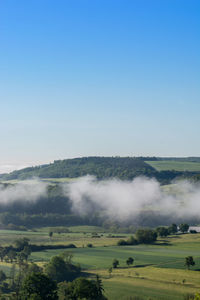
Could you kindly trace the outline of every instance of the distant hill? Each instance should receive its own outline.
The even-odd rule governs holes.
[[[148,157],[84,157],[80,158],[57,160],[50,164],[42,165],[34,167],[30,167],[23,169],[14,171],[8,174],[1,175],[0,180],[20,180],[29,179],[33,177],[46,178],[76,178],[90,174],[95,176],[99,179],[112,178],[116,177],[125,180],[130,180],[137,176],[146,176],[151,178],[153,177],[160,181],[162,184],[166,184],[178,177],[188,178],[200,174],[200,164],[198,158],[177,158],[173,158],[173,160],[170,158]],[[182,166],[183,164],[191,167],[188,169]]]
[[[124,179],[131,179],[139,175],[145,175],[150,174],[155,172],[154,168],[139,158],[125,157],[84,157],[82,158],[78,158],[61,160],[57,160],[50,164],[33,167],[29,167],[24,169],[18,170],[2,176],[1,179],[5,180],[22,179],[20,180],[27,179],[32,177],[49,178],[61,178],[65,177],[74,178],[82,176],[89,174],[94,175],[99,179],[104,178],[116,177]]]

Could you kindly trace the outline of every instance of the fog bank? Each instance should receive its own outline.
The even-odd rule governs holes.
[[[47,195],[47,190],[48,184],[37,179],[33,179],[35,180],[29,180],[21,181],[15,184],[1,185],[0,186],[0,204],[8,205],[18,201],[29,203],[27,202],[35,202],[42,197],[48,196]]]
[[[92,176],[85,176],[73,182],[69,183],[64,186],[64,194],[70,198],[73,211],[81,215],[93,213],[94,209],[102,209],[107,216],[117,220],[124,220],[136,217],[145,211],[152,211],[160,215],[172,217],[200,217],[200,187],[186,181],[177,181],[172,190],[161,187],[159,183],[154,179],[150,179],[142,177],[138,177],[130,181],[124,181],[117,179],[111,179],[100,181]]]

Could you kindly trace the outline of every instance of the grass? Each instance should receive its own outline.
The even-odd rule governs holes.
[[[91,278],[98,273],[102,279],[106,294],[109,300],[127,299],[132,296],[139,296],[145,299],[161,299],[165,300],[170,299],[183,299],[183,295],[194,293],[200,291],[200,250],[200,234],[188,234],[173,236],[158,240],[157,244],[151,245],[123,246],[116,246],[118,238],[110,238],[107,233],[102,233],[101,238],[92,238],[92,233],[102,229],[98,227],[77,226],[69,229],[74,232],[62,234],[54,234],[51,242],[48,236],[49,228],[43,228],[35,232],[30,231],[25,232],[2,230],[0,232],[1,243],[11,244],[13,240],[23,236],[29,237],[32,243],[66,244],[73,242],[78,248],[67,250],[74,254],[73,261],[80,264],[82,268]],[[42,265],[52,257],[61,253],[63,249],[49,250],[32,253],[30,259],[40,265]],[[185,257],[189,255],[193,256],[196,264],[191,270],[187,270],[184,265]],[[114,258],[118,259],[120,263],[119,268],[113,270],[110,278],[108,269],[111,265]],[[8,275],[11,264],[2,262],[0,266]],[[134,258],[134,267],[127,267],[126,260],[129,256]],[[91,243],[95,246],[91,248],[86,247],[86,243]]]
[[[189,255],[193,255],[196,265],[191,269],[200,269],[200,254],[198,249],[185,249],[183,244],[183,250],[180,245],[180,247],[168,247],[153,245],[151,246],[140,245],[136,246],[112,246],[100,247],[88,248],[86,247],[82,248],[70,249],[68,250],[74,254],[74,262],[81,264],[82,268],[87,270],[96,269],[108,269],[112,265],[112,261],[115,257],[119,260],[121,268],[126,266],[126,259],[131,256],[135,261],[135,265],[139,268],[145,265],[152,265],[156,267],[163,268],[170,268],[185,269],[184,262],[185,257]],[[34,261],[48,261],[51,257],[56,255],[62,252],[64,250],[48,250],[41,252],[36,252],[32,253],[31,258]]]
[[[53,233],[53,236],[50,240],[49,236],[49,232],[53,229],[50,227],[43,228],[32,231],[24,231],[4,230],[0,230],[0,238],[2,246],[11,245],[16,240],[23,237],[30,239],[30,243],[39,245],[42,244],[46,245],[50,244],[57,245],[66,245],[72,243],[78,247],[82,247],[87,245],[88,243],[92,243],[95,247],[107,245],[107,246],[111,245],[115,245],[120,238],[120,237],[113,238],[109,237],[109,233],[105,233],[101,227],[93,226],[75,226],[73,227],[68,227],[71,232],[69,233],[63,233],[59,234],[57,233]],[[92,237],[92,233],[98,232],[99,238]],[[129,236],[128,234],[122,235],[119,236],[124,236],[125,238]]]
[[[171,270],[165,269],[161,269],[153,267],[144,267],[137,270],[133,267],[124,269],[117,269],[112,272],[111,279],[106,271],[97,271],[103,280],[103,284],[105,288],[106,293],[105,294],[109,300],[127,299],[131,296],[136,296],[141,297],[145,299],[161,299],[165,300],[172,299],[181,299],[183,300],[183,296],[187,294],[192,294],[196,292],[200,289],[199,275],[197,272],[172,269]]]
[[[183,171],[200,171],[200,163],[198,162],[189,162],[171,161],[167,161],[164,160],[160,161],[146,161],[146,163],[147,163],[153,167],[158,171],[170,170]]]

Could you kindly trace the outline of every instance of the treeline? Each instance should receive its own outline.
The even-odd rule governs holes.
[[[178,226],[174,223],[168,227],[160,226],[153,230],[151,229],[145,229],[141,228],[136,231],[135,236],[136,237],[131,236],[128,240],[124,240],[122,239],[118,241],[117,245],[120,246],[134,245],[143,244],[149,244],[154,243],[157,239],[158,236],[163,237],[167,237],[168,235],[172,235],[178,233],[187,233],[189,229],[189,224],[185,223],[183,223]],[[194,230],[190,230],[190,233],[195,234],[193,233],[198,233]]]
[[[6,212],[0,214],[0,229],[26,230],[26,228],[40,227],[53,226],[63,226],[86,225],[99,225],[95,216],[95,214],[91,217],[87,216],[85,217],[81,217],[77,215],[59,214],[31,214],[17,214]]]

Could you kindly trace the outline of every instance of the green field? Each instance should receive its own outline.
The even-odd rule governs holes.
[[[147,163],[153,167],[158,171],[172,170],[179,171],[192,171],[196,172],[200,171],[200,163],[198,162],[185,162],[177,161],[163,160],[161,161],[146,161],[146,163]]]
[[[81,265],[83,271],[92,278],[97,273],[101,276],[105,289],[105,293],[109,300],[127,299],[131,296],[139,296],[143,299],[183,299],[183,295],[200,291],[200,234],[189,234],[170,236],[164,239],[159,239],[157,243],[153,245],[121,246],[115,246],[120,237],[112,238],[99,227],[76,226],[68,228],[73,232],[60,234],[54,234],[51,241],[48,235],[50,228],[43,228],[37,232],[33,231],[25,232],[2,230],[0,232],[1,244],[8,244],[20,237],[25,236],[29,238],[31,243],[42,244],[61,244],[74,243],[78,248],[67,250],[73,253],[73,262]],[[30,259],[40,265],[48,262],[50,258],[63,252],[63,249],[49,250],[32,253]],[[190,270],[186,270],[184,263],[184,258],[189,255],[193,256],[196,263]],[[112,270],[111,277],[107,270],[112,264],[114,258],[118,259],[120,263],[119,268]],[[2,269],[8,273],[11,264],[2,262],[0,265]],[[130,256],[134,258],[134,263],[133,267],[127,267],[126,260]],[[99,232],[100,238],[92,238],[92,232]],[[94,247],[88,248],[86,243],[92,243]]]

